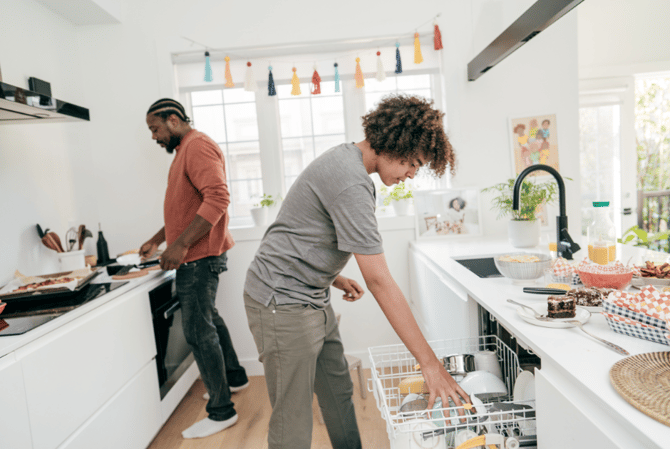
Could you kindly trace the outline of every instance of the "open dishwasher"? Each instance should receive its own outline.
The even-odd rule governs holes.
[[[421,407],[406,407],[410,394],[421,396],[415,393],[406,393],[407,382],[422,376],[416,360],[403,344],[368,348],[372,368],[368,386],[373,393],[382,417],[385,421],[392,449],[455,449],[459,447],[466,449],[483,446],[493,448],[515,449],[521,447],[536,447],[537,441],[535,426],[535,400],[513,401],[512,393],[521,370],[517,354],[497,334],[478,337],[434,341],[428,342],[440,360],[456,354],[473,354],[483,351],[491,351],[497,355],[506,392],[495,395],[482,395],[473,401],[477,411],[463,407],[445,407],[438,401],[431,411]]]

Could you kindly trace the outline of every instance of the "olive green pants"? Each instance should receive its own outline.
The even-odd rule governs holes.
[[[269,425],[268,449],[307,449],[311,447],[313,422],[312,407],[313,395],[316,394],[333,448],[338,449],[361,449],[361,442],[352,399],[353,385],[344,353],[335,314],[330,304],[324,309],[319,310],[303,304],[276,305],[274,300],[266,307],[254,300],[245,293],[244,297],[249,326],[257,346],[259,359],[263,363],[272,412]]]

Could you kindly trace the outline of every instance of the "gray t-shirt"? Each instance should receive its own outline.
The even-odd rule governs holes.
[[[283,202],[276,220],[267,230],[247,273],[244,292],[266,307],[274,297],[276,304],[307,303],[317,308],[323,308],[329,301],[329,287],[342,270],[353,253],[370,255],[383,253],[382,242],[375,215],[375,186],[365,168],[360,149],[353,144],[342,144],[329,150],[315,160],[299,175]]]

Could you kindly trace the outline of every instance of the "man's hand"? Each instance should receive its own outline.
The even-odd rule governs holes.
[[[344,291],[343,299],[347,301],[352,302],[357,300],[361,298],[364,293],[364,291],[360,285],[355,281],[351,279],[342,276],[338,276],[334,281],[332,285],[334,287]]]
[[[150,240],[142,245],[140,248],[139,253],[142,259],[147,259],[151,257],[155,254],[157,250],[159,245],[154,242]]]
[[[160,266],[163,270],[167,270],[178,269],[187,255],[189,247],[185,245],[181,244],[179,240],[177,240],[167,247],[160,257]]]

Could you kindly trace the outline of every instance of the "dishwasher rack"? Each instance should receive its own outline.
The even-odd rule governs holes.
[[[403,344],[369,347],[372,378],[368,380],[368,388],[374,395],[377,407],[385,421],[392,449],[429,448],[452,449],[456,447],[456,435],[463,430],[470,430],[470,435],[490,433],[495,433],[520,440],[531,441],[535,439],[535,401],[526,401],[524,410],[499,410],[511,402],[517,376],[521,372],[517,354],[495,335],[469,338],[430,341],[429,344],[439,359],[454,354],[473,354],[479,351],[496,351],[507,389],[508,394],[491,401],[483,401],[485,410],[479,410],[473,415],[468,415],[462,407],[435,408],[431,411],[424,410],[408,412],[399,412],[404,396],[400,394],[398,386],[404,378],[420,375],[420,371],[414,370],[418,362]],[[457,416],[459,410],[467,415],[462,419],[449,417]]]

